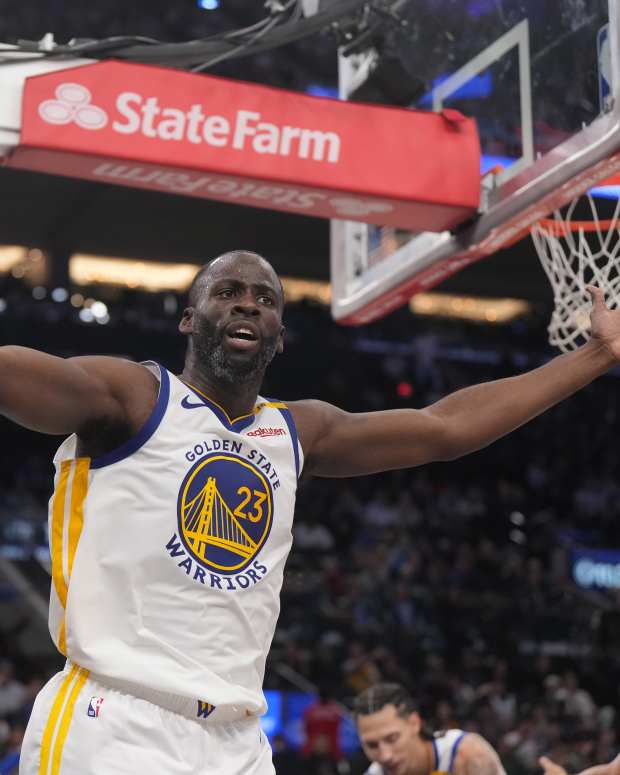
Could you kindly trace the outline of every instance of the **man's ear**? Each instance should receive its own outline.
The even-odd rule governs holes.
[[[183,310],[182,318],[179,323],[179,331],[183,334],[188,335],[193,332],[193,323],[194,307],[188,307]]]
[[[422,729],[422,721],[420,716],[418,712],[412,712],[409,716],[409,722],[413,730],[414,734],[419,734]]]
[[[280,354],[283,352],[284,348],[284,340],[285,328],[286,327],[282,326],[279,335],[277,345],[277,353]]]

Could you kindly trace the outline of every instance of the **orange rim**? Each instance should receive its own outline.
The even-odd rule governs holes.
[[[568,221],[558,221],[554,219],[543,218],[537,223],[553,235],[551,236],[564,236],[568,231],[575,232],[582,231],[587,232],[604,231],[608,231],[613,228],[620,229],[620,222],[617,220],[606,220],[594,221],[590,220]]]

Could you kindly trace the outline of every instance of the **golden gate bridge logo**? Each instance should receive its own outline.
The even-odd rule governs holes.
[[[178,511],[180,534],[187,550],[199,563],[208,568],[225,573],[241,571],[255,558],[269,534],[272,522],[272,491],[268,480],[254,465],[234,455],[218,454],[201,460],[187,473],[179,494]]]

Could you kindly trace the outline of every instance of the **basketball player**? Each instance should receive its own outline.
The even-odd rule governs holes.
[[[356,698],[354,706],[354,715],[361,744],[366,756],[373,762],[364,775],[506,775],[498,756],[488,742],[478,735],[457,729],[431,733],[425,729],[413,698],[401,685],[392,683],[381,683],[367,689]]]
[[[51,679],[38,696],[25,737],[21,775],[186,775],[268,775],[273,772],[270,747],[260,731],[259,718],[267,706],[261,689],[266,657],[276,625],[284,564],[289,551],[297,480],[303,469],[307,475],[345,477],[453,459],[487,445],[562,400],[614,366],[620,358],[620,312],[607,310],[601,293],[594,288],[593,334],[590,343],[529,373],[459,391],[425,409],[352,414],[319,401],[278,402],[258,395],[266,368],[283,347],[283,292],[272,265],[253,252],[233,251],[206,265],[194,279],[179,330],[188,339],[184,369],[178,377],[155,363],[138,364],[112,357],[59,358],[21,347],[0,347],[0,412],[25,427],[49,434],[68,435],[55,456],[55,487],[49,515],[52,576],[49,625],[54,642],[67,659],[65,670]]]
[[[582,771],[579,775],[620,775],[620,755],[611,762],[607,764],[595,766]],[[539,762],[544,771],[544,775],[567,775],[566,770],[561,766],[556,764],[546,757],[541,757]]]

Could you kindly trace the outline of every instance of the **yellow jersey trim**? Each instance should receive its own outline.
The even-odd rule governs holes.
[[[64,576],[63,567],[63,536],[65,504],[68,480],[72,464],[72,460],[66,460],[61,462],[58,484],[53,496],[52,507],[51,546],[52,572],[53,584],[61,604],[65,609],[67,597],[67,587]]]
[[[78,671],[78,667],[74,665],[61,684],[52,705],[44,731],[41,744],[39,771],[38,775],[48,775],[49,765],[54,734],[69,688],[73,681]]]
[[[90,467],[90,458],[78,458],[61,461],[57,487],[52,499],[51,511],[52,515],[50,535],[53,585],[63,610],[63,614],[57,638],[57,647],[66,657],[66,611],[69,586],[78,545],[83,528],[84,518],[84,505],[88,489],[88,479]]]
[[[264,408],[273,408],[284,409],[288,408],[286,403],[280,402],[262,402],[256,405],[250,413],[231,419],[225,409],[218,403],[205,393],[190,383],[185,382],[185,384],[220,410],[226,418],[229,424],[232,425],[243,419],[246,419],[256,415]]]
[[[52,755],[52,763],[50,775],[59,775],[63,751],[77,700],[82,689],[89,675],[89,671],[80,668],[78,672],[78,676],[70,692],[60,723]]]

